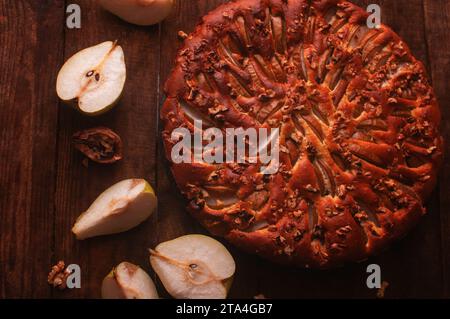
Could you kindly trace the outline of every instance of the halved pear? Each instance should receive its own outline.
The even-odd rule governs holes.
[[[75,106],[81,112],[88,115],[98,115],[107,111],[115,105],[121,96],[124,86],[126,78],[126,68],[123,49],[116,42],[108,41],[85,49],[77,53],[68,59],[60,70],[58,74],[56,87],[59,98],[68,103]]]
[[[159,297],[155,286],[149,275],[141,268],[129,262],[122,262],[116,267],[103,279],[101,292],[103,299],[158,299]]]
[[[112,186],[102,193],[93,203],[77,220],[71,231],[76,235],[77,239],[84,239],[96,236],[118,233],[126,231],[136,226],[144,221],[152,214],[156,207],[157,203],[157,198],[150,184],[142,179],[129,179],[120,182]]]
[[[235,271],[235,263],[232,256],[224,246],[216,240],[210,237],[202,235],[187,235],[159,244],[154,250],[150,250],[150,263],[160,279],[169,294],[173,297],[179,299],[225,299],[229,290]]]

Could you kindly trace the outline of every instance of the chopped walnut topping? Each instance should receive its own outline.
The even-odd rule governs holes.
[[[359,212],[354,215],[355,220],[359,221],[357,222],[362,222],[367,220],[368,219],[368,215],[363,211]]]
[[[259,184],[258,185],[257,184],[255,188],[258,192],[259,191],[264,189],[264,184]]]
[[[214,107],[209,108],[208,111],[210,115],[217,115],[219,113],[223,112],[228,111],[228,107],[218,104],[220,105],[218,105]]]
[[[432,154],[437,150],[437,147],[435,146],[433,146],[427,149],[427,153],[431,155]]]
[[[290,137],[294,142],[299,143],[301,142],[301,139],[298,133],[292,133],[290,136]]]
[[[297,218],[301,217],[303,214],[304,213],[300,210],[297,210],[293,212],[293,216]]]
[[[288,154],[289,154],[289,149],[283,145],[280,145],[279,147],[281,152]]]
[[[230,12],[226,11],[222,13],[222,15],[224,18],[231,19],[232,15]]]
[[[286,239],[282,236],[277,236],[275,239],[277,244],[281,246],[282,245],[286,242]]]
[[[294,249],[292,247],[288,246],[287,245],[284,249],[284,253],[289,256],[294,252]]]
[[[291,117],[292,116],[287,115],[283,115],[282,117],[282,121],[285,122],[286,122],[290,121]]]
[[[367,171],[363,173],[364,176],[370,178],[372,177],[372,173]]]
[[[315,157],[313,156],[317,155],[317,151],[315,147],[309,142],[308,141],[306,148],[307,151],[309,156],[311,157]]]
[[[331,250],[336,252],[343,251],[346,247],[346,245],[339,243],[332,243],[330,247]]]
[[[217,181],[219,178],[219,174],[217,172],[213,172],[209,175],[208,180],[209,182],[213,181]]]
[[[290,198],[285,201],[285,206],[288,208],[293,209],[297,206],[297,202],[296,198]]]
[[[194,101],[197,96],[199,93],[198,89],[194,88],[190,88],[190,90],[189,94],[187,98],[188,101]]]
[[[276,119],[274,118],[272,118],[267,121],[267,122],[270,126],[271,127],[275,127],[279,126],[279,121]]]
[[[351,191],[355,190],[355,186],[353,185],[346,185],[346,189],[349,191]]]
[[[188,36],[184,31],[183,31],[181,29],[178,33],[178,36],[179,40],[184,40],[189,37]]]
[[[262,102],[267,102],[275,97],[275,92],[272,90],[268,90],[258,95],[258,99]]]
[[[347,226],[342,227],[337,230],[336,232],[338,235],[338,236],[342,237],[346,237],[346,233],[347,235],[352,230],[351,226],[347,225]]]
[[[313,193],[317,193],[318,191],[318,189],[313,187],[311,184],[307,184],[305,187],[306,190]]]
[[[343,198],[344,198],[346,193],[346,189],[345,185],[339,185],[339,187],[337,189],[337,193],[338,197],[342,199]]]
[[[306,106],[304,105],[298,105],[294,107],[295,112],[296,111],[300,111],[301,112],[306,110]]]
[[[299,241],[302,239],[305,233],[305,231],[299,230],[297,230],[294,234],[294,241],[298,242]]]

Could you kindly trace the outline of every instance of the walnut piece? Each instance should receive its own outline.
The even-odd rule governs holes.
[[[377,294],[377,298],[381,299],[384,298],[385,294],[385,291],[389,285],[389,282],[385,281],[383,281],[380,288],[378,289]]]
[[[109,128],[100,127],[90,129],[77,132],[73,136],[73,141],[76,149],[77,149],[94,162],[105,164],[109,164],[114,163],[122,159],[122,141],[119,135],[118,135]]]
[[[67,279],[70,274],[70,270],[69,272],[65,267],[65,265],[64,261],[59,261],[56,265],[52,266],[50,273],[48,274],[48,278],[47,280],[49,284],[58,289],[63,290],[68,287],[67,286],[67,282],[66,284]]]
[[[178,39],[181,41],[186,39],[187,37],[188,39],[188,36],[184,31],[180,30],[177,35],[178,35]]]

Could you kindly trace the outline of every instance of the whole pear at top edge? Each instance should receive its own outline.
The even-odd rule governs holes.
[[[87,210],[79,216],[72,230],[78,239],[86,239],[92,237],[118,233],[126,231],[138,225],[147,219],[154,211],[157,205],[157,199],[152,187],[149,183],[142,179],[128,179],[115,184],[103,192],[91,205]]]
[[[111,41],[107,41],[97,45],[81,50],[68,59],[61,68],[58,74],[56,86],[56,90],[59,98],[68,104],[73,106],[82,113],[89,116],[94,116],[102,114],[114,107],[121,97],[124,87],[126,79],[126,67],[123,49],[115,42]]]
[[[171,12],[174,4],[174,0],[99,0],[100,5],[107,10],[124,20],[130,23],[142,26],[146,26],[156,24],[165,19]]]

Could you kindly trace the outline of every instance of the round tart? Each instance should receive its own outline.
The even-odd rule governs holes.
[[[351,261],[360,261],[386,247],[392,240],[404,236],[425,212],[424,202],[433,190],[442,156],[442,139],[438,129],[440,118],[439,108],[422,63],[416,60],[405,43],[388,27],[371,28],[367,26],[368,13],[347,1],[327,0],[241,0],[224,4],[204,17],[193,33],[185,39],[165,88],[167,97],[161,113],[165,149],[177,185],[189,201],[188,210],[212,233],[222,237],[239,247],[275,261],[305,267],[329,268]],[[185,128],[194,134],[194,120],[202,120],[203,128],[279,128],[279,170],[274,174],[261,174],[261,163],[174,163],[171,159],[172,148],[179,142],[171,133],[177,128]]]

